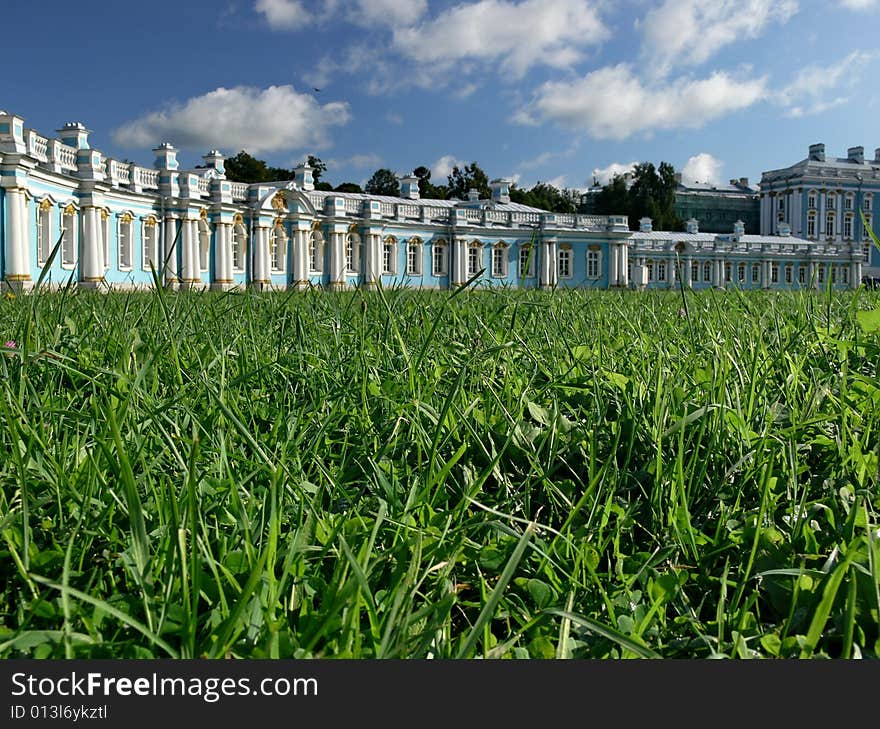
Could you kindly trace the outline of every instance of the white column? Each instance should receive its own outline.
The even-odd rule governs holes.
[[[467,280],[465,276],[466,252],[466,244],[463,238],[453,237],[450,247],[450,253],[451,259],[449,263],[450,267],[450,280],[451,286],[457,286],[462,284]]]
[[[269,231],[268,227],[259,222],[255,230],[253,245],[252,274],[251,283],[258,287],[269,284],[268,245],[268,235]]]
[[[817,228],[817,238],[820,242],[825,240],[825,224],[826,202],[826,191],[818,191],[818,205]]]
[[[210,288],[217,290],[224,290],[230,286],[233,280],[231,274],[231,226],[226,223],[220,222],[216,224],[215,236],[214,280]]]
[[[617,243],[613,241],[609,243],[609,252],[607,268],[608,274],[608,287],[615,287],[619,285],[619,267],[618,263],[619,253],[619,247]]]
[[[297,288],[304,288],[307,278],[308,232],[303,230],[294,229],[292,239],[292,278],[293,286]]]
[[[679,260],[677,256],[672,256],[669,260],[669,274],[668,279],[670,288],[674,289],[676,285],[677,269],[678,262]]]
[[[684,279],[684,283],[686,287],[691,288],[693,283],[692,278],[692,261],[690,257],[683,258],[683,264],[684,269],[683,273]]]
[[[860,260],[852,260],[850,268],[850,289],[857,289],[861,283],[862,273],[862,264]]]
[[[191,221],[184,218],[181,222],[182,229],[179,244],[181,248],[180,284],[187,288],[191,287],[193,282],[192,269],[192,228]]]
[[[5,239],[6,243],[4,279],[16,288],[30,288],[32,279],[30,269],[30,251],[28,229],[27,203],[24,190],[20,188],[6,188],[8,216]]]
[[[374,289],[381,273],[381,253],[379,247],[379,234],[365,233],[363,237],[365,258],[364,264],[364,283],[366,289]]]
[[[164,245],[159,248],[159,254],[157,264],[158,272],[160,275],[164,272],[164,281],[167,286],[173,287],[177,285],[179,280],[178,265],[179,240],[175,245],[175,240],[177,232],[176,220],[170,215],[164,219],[163,227]]]
[[[618,278],[619,282],[622,287],[629,287],[629,282],[628,269],[629,249],[626,242],[621,242],[619,252],[618,262],[619,268],[619,273]]]
[[[104,281],[103,246],[100,232],[99,211],[93,206],[88,206],[83,209],[84,218],[81,269],[81,283],[88,287],[96,287]]]
[[[336,232],[331,232],[330,237],[330,273],[329,284],[331,289],[339,289],[345,287],[345,270],[344,239],[343,234]]]

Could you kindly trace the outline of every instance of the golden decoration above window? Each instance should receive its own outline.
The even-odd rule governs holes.
[[[282,211],[286,210],[286,199],[285,195],[283,191],[278,191],[273,197],[271,203],[273,209],[277,210]]]
[[[50,210],[52,207],[52,203],[50,199],[46,198],[40,202],[39,209],[44,212]]]

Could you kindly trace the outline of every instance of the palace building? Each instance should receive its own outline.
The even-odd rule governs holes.
[[[818,246],[850,247],[860,250],[864,276],[880,277],[880,253],[872,244],[863,224],[862,215],[875,234],[880,233],[880,227],[874,213],[875,200],[880,198],[880,147],[875,152],[873,160],[866,160],[863,146],[848,148],[847,158],[827,158],[824,144],[809,145],[807,158],[787,168],[763,172],[760,188],[761,230],[762,235],[774,235],[784,228]]]
[[[66,123],[52,139],[25,127],[23,118],[0,111],[0,262],[4,287],[29,290],[43,275],[43,284],[56,288],[75,281],[81,287],[107,290],[152,287],[154,269],[163,285],[177,289],[253,287],[266,290],[316,286],[333,289],[398,285],[448,289],[471,281],[475,286],[637,288],[736,286],[770,288],[817,286],[827,281],[842,288],[859,286],[863,247],[845,239],[813,240],[794,237],[786,225],[776,225],[772,234],[746,235],[740,221],[729,234],[699,233],[697,220],[688,221],[688,232],[654,232],[646,218],[637,233],[629,231],[626,216],[562,215],[510,202],[508,180],[492,180],[490,199],[480,199],[474,190],[466,200],[421,200],[415,176],[402,176],[399,197],[316,191],[308,164],[295,167],[293,180],[248,184],[226,180],[223,155],[215,149],[204,156],[204,168],[180,169],[175,148],[168,142],[156,147],[153,169],[109,158],[89,145],[89,131],[79,122]]]

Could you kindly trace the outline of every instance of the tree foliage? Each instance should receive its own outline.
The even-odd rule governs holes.
[[[539,182],[529,190],[520,189],[516,184],[510,186],[510,195],[511,201],[557,213],[576,213],[580,193],[570,188],[562,190],[548,183]]]
[[[344,182],[334,188],[334,191],[338,192],[357,193],[363,193],[363,190],[360,185],[350,182]]]
[[[430,181],[431,177],[431,169],[425,166],[419,166],[414,169],[413,173],[419,180],[419,190],[420,198],[427,199],[448,199],[448,188],[444,185],[435,185]]]
[[[391,170],[386,168],[382,168],[375,171],[366,184],[364,190],[367,194],[389,196],[399,196],[400,184],[396,174]]]
[[[476,189],[479,193],[481,198],[486,198],[490,196],[489,179],[487,175],[475,161],[461,168],[456,165],[448,177],[448,199],[456,198],[460,200],[467,200],[469,189]]]
[[[628,189],[625,177],[617,175],[597,194],[594,211],[598,214],[627,214],[630,228],[634,230],[638,229],[640,219],[644,217],[652,218],[652,227],[657,230],[681,230],[682,222],[674,210],[676,184],[674,166],[663,161],[657,169],[652,162],[643,162],[636,165],[633,171],[633,183]]]

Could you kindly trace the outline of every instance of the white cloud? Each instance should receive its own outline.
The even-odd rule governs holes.
[[[663,75],[676,65],[697,65],[703,63],[723,47],[739,40],[757,38],[771,22],[784,23],[798,11],[798,0],[664,0],[661,5],[649,11],[638,25],[644,30],[643,50],[650,60],[649,68],[657,75]]]
[[[725,72],[717,72],[702,80],[683,78],[664,84],[646,85],[635,76],[627,63],[597,70],[572,81],[548,82],[538,88],[531,102],[515,113],[514,120],[520,123],[533,124],[550,121],[573,130],[582,130],[599,139],[624,139],[636,133],[660,129],[697,128],[714,119],[750,106],[765,96],[765,78],[737,80]]]
[[[624,174],[633,170],[637,163],[636,161],[627,164],[614,162],[603,168],[594,168],[592,172],[592,179],[594,183],[603,186],[609,183],[615,176]]]
[[[878,52],[854,51],[835,64],[813,65],[802,68],[791,83],[774,94],[774,100],[782,106],[787,107],[786,116],[799,117],[820,113],[850,101],[847,96],[838,94],[832,97],[832,92],[841,87],[852,87],[859,83],[859,71],[879,56]]]
[[[447,69],[468,60],[494,62],[501,74],[519,78],[531,67],[541,64],[564,69],[583,59],[585,48],[599,43],[609,37],[609,32],[602,22],[592,0],[525,0],[518,2],[507,0],[480,0],[453,6],[418,26],[394,28],[393,47],[407,58],[436,69]]]
[[[457,166],[461,168],[469,164],[456,158],[452,155],[444,155],[431,165],[431,175],[436,184],[443,184],[446,178],[452,173],[453,167]]]
[[[180,147],[201,149],[219,147],[236,152],[244,148],[252,154],[299,148],[321,148],[328,145],[327,127],[346,124],[350,119],[348,103],[334,102],[321,105],[312,95],[297,93],[291,85],[262,88],[242,86],[216,89],[208,93],[148,114],[124,124],[113,133],[116,144],[131,146],[150,146],[166,140]]]
[[[840,5],[846,8],[854,10],[865,10],[877,7],[877,0],[839,0]]]
[[[393,124],[399,125],[403,124],[404,119],[399,113],[389,112],[385,114],[385,119],[389,122]]]
[[[350,167],[358,169],[365,168],[378,168],[382,163],[382,158],[375,154],[370,153],[366,154],[355,154],[347,158],[340,159],[332,158],[326,160],[328,167]]]
[[[721,181],[720,173],[724,163],[710,154],[703,152],[689,158],[682,170],[682,178],[684,182],[689,183],[699,182],[718,185]]]
[[[254,9],[263,16],[271,29],[281,31],[296,31],[314,24],[335,21],[342,18],[354,24],[366,27],[410,25],[418,21],[427,10],[427,0],[324,0],[318,3],[312,2],[309,9],[302,0],[255,0]]]
[[[309,24],[313,21],[313,16],[305,7],[301,0],[256,0],[255,10],[263,15],[271,28],[275,30],[295,30]]]
[[[567,176],[563,174],[548,180],[547,180],[545,184],[550,185],[557,188],[557,189],[562,190],[566,187]]]

